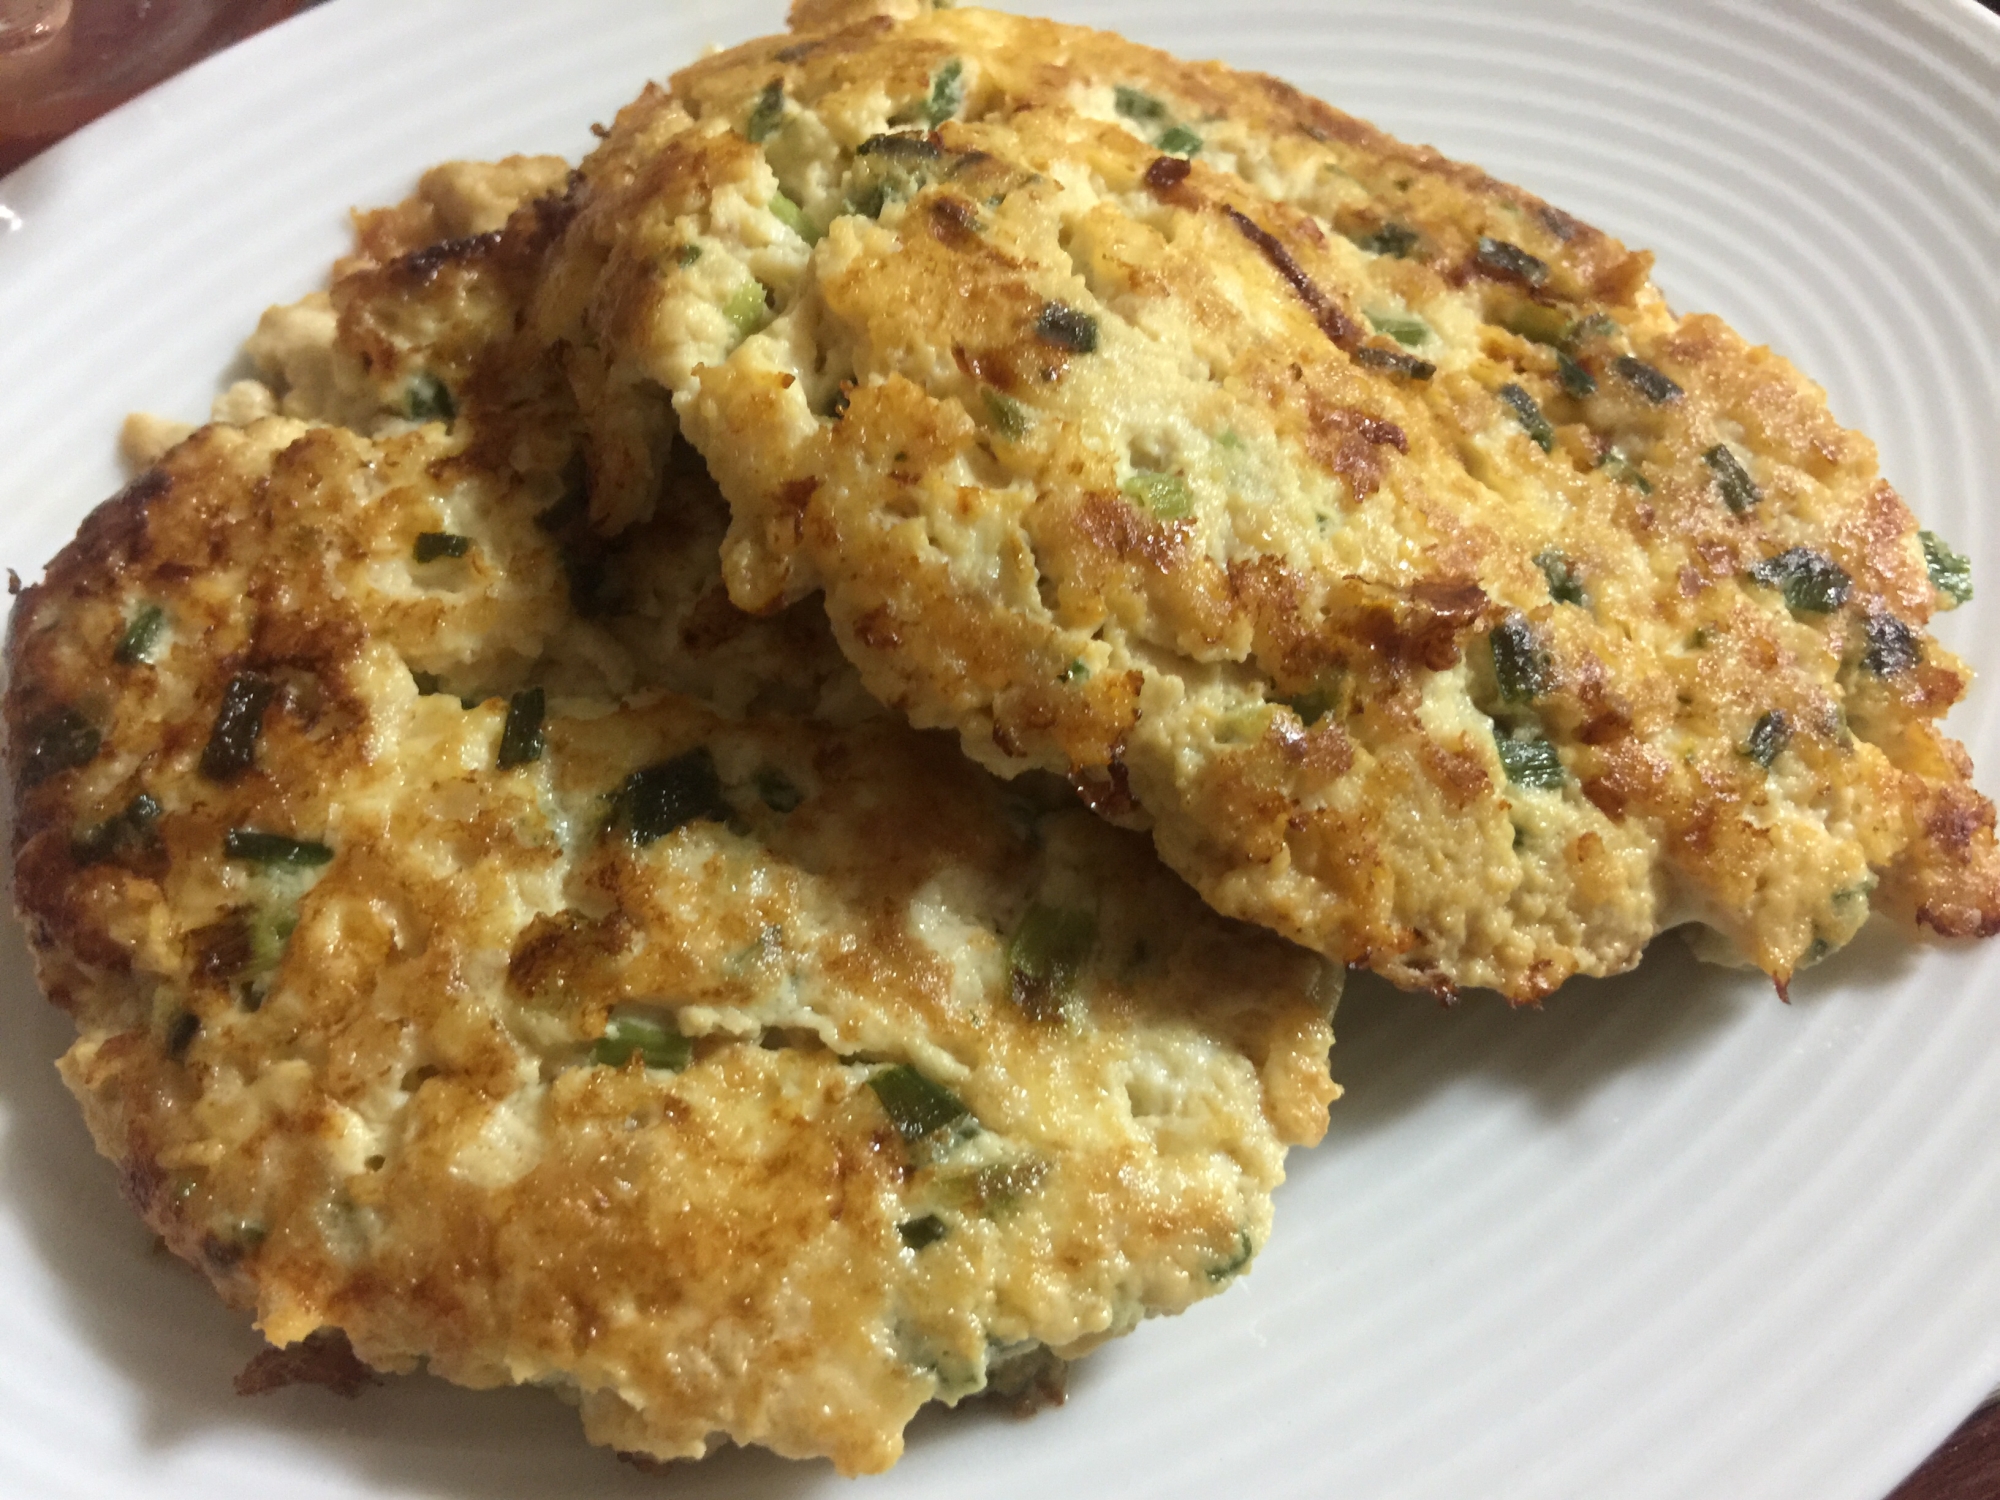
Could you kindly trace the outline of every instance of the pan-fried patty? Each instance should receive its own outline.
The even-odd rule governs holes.
[[[468,1385],[549,1384],[577,1401],[594,1440],[667,1459],[729,1439],[869,1471],[892,1463],[914,1410],[1015,1378],[1227,1286],[1264,1242],[1285,1147],[1324,1129],[1334,971],[1314,955],[1212,914],[1131,835],[1092,819],[1059,784],[1003,783],[871,705],[811,608],[757,621],[730,610],[719,584],[722,501],[695,467],[674,471],[671,506],[613,550],[589,545],[550,429],[508,435],[550,465],[494,463],[465,415],[376,437],[284,419],[204,429],[93,516],[13,614],[6,720],[16,807],[15,887],[46,991],[78,1024],[61,1071],[145,1219],[281,1346],[335,1328],[376,1368],[427,1368]]]
[[[853,3],[799,6],[794,31],[706,59],[628,106],[566,194],[561,240],[536,275],[535,331],[562,359],[592,428],[593,518],[611,532],[649,511],[660,455],[677,427],[706,456],[734,510],[724,574],[739,606],[765,611],[820,590],[842,646],[876,696],[1004,775],[1034,768],[1068,776],[1102,813],[1140,827],[1215,907],[1409,986],[1542,996],[1572,974],[1624,970],[1661,929],[1704,923],[1711,956],[1757,965],[1779,981],[1850,938],[1873,908],[1954,936],[2000,928],[1992,810],[1938,723],[1969,677],[1924,627],[1967,590],[1962,558],[1925,532],[1809,380],[1710,316],[1675,317],[1647,279],[1648,259],[1527,194],[1379,133],[1270,79],[1178,62],[1104,34],[974,10]]]

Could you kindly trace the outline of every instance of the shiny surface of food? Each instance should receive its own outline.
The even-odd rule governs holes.
[[[591,426],[594,522],[611,532],[644,515],[676,429],[706,455],[734,509],[724,571],[739,606],[771,610],[817,590],[872,693],[922,726],[948,727],[990,768],[1066,774],[1103,814],[1142,827],[1214,906],[1416,988],[1488,986],[1531,1001],[1575,974],[1623,971],[1661,929],[1699,922],[1705,955],[1789,977],[1850,938],[1872,909],[1957,937],[2000,927],[1992,810],[1936,722],[1964,692],[1968,673],[1923,627],[1962,592],[1859,436],[1834,422],[1817,387],[1710,316],[1675,317],[1648,281],[1648,258],[1518,190],[1379,133],[1270,79],[1175,61],[1107,35],[973,10],[844,2],[797,7],[793,32],[704,60],[625,109],[565,200],[570,219],[536,293],[537,334],[562,355]]]
[[[754,620],[727,604],[717,566],[723,503],[687,453],[666,454],[660,513],[610,548],[591,537],[567,383],[510,345],[513,257],[547,206],[430,259],[388,230],[335,287],[336,319],[405,331],[382,343],[430,379],[400,416],[374,411],[370,435],[281,416],[203,429],[95,515],[14,613],[7,723],[16,796],[16,889],[46,991],[79,1026],[62,1072],[146,1221],[282,1346],[337,1328],[371,1367],[430,1370],[471,1386],[543,1383],[577,1401],[594,1440],[665,1459],[735,1440],[864,1472],[890,1464],[919,1405],[1009,1384],[1230,1283],[1264,1242],[1285,1145],[1318,1139],[1330,1098],[1328,1018],[1340,975],[1314,956],[1207,911],[1134,834],[1104,826],[1056,782],[998,781],[872,703],[812,607]],[[327,321],[262,350],[281,388],[250,405],[308,404],[282,370],[332,369]]]

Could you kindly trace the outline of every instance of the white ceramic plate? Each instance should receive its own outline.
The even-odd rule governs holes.
[[[1572,984],[1540,1014],[1473,1000],[1453,1013],[1361,981],[1343,1011],[1337,1071],[1350,1087],[1324,1149],[1296,1156],[1271,1246],[1241,1288],[1085,1361],[1067,1407],[1024,1426],[986,1415],[925,1415],[902,1467],[864,1492],[914,1498],[1094,1494],[1392,1497],[1763,1497],[1877,1500],[2000,1376],[2000,949],[1913,952],[1875,934],[1800,982],[1788,1008],[1763,983],[1695,967],[1671,941],[1625,981]],[[1658,280],[1681,309],[1714,309],[1823,379],[1839,415],[1877,437],[1889,472],[1922,516],[1976,555],[1983,594],[1942,632],[1991,674],[2000,536],[1981,501],[2000,497],[2000,277],[2000,24],[1966,0],[1676,0],[1254,0],[1046,0],[1069,17],[1278,73],[1407,137],[1434,142],[1659,253]],[[30,577],[117,481],[111,437],[130,408],[198,417],[262,306],[309,290],[343,242],[346,206],[393,201],[435,159],[587,147],[586,125],[703,48],[779,25],[779,1],[339,0],[194,70],[0,184],[0,560]],[[824,1468],[735,1453],[663,1479],[643,1477],[584,1445],[568,1411],[536,1393],[473,1394],[407,1379],[348,1403],[311,1388],[239,1401],[229,1381],[258,1342],[191,1274],[150,1250],[50,1069],[67,1024],[39,1001],[19,936],[7,929],[0,954],[0,1487],[11,1497],[742,1496],[852,1494]],[[2000,697],[1983,685],[1953,722],[2000,786]]]

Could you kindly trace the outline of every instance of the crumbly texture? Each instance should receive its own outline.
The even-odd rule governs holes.
[[[576,1401],[593,1440],[663,1460],[738,1441],[863,1472],[893,1463],[915,1410],[991,1387],[1031,1400],[1057,1361],[1229,1285],[1265,1241],[1285,1147],[1322,1134],[1337,971],[1316,956],[1211,912],[1133,835],[1095,819],[1054,779],[1001,782],[869,698],[813,605],[753,619],[730,606],[718,570],[726,507],[687,450],[663,453],[658,513],[608,547],[592,536],[568,381],[512,349],[515,249],[547,206],[528,206],[515,241],[493,236],[357,259],[337,284],[314,368],[345,367],[355,399],[400,388],[329,342],[339,321],[432,332],[381,345],[451,379],[449,424],[375,402],[367,434],[280,416],[202,429],[95,514],[13,613],[6,719],[15,802],[15,888],[46,992],[78,1025],[61,1072],[145,1220],[282,1347],[340,1332],[371,1368],[427,1369],[470,1386],[541,1383]]]
[[[1063,774],[1106,816],[1151,829],[1161,854],[1217,908],[1415,988],[1486,986],[1532,1001],[1574,974],[1623,971],[1661,929],[1701,923],[1708,956],[1758,966],[1778,981],[1848,940],[1873,909],[1954,937],[2000,929],[1993,811],[1937,722],[1967,688],[1967,669],[1924,631],[1958,586],[1859,436],[1835,423],[1815,385],[1711,316],[1675,317],[1648,280],[1649,258],[1521,191],[1384,135],[1271,79],[1172,59],[1105,34],[998,14],[899,2],[801,4],[792,31],[702,61],[627,107],[566,194],[567,224],[534,293],[537,335],[560,354],[592,426],[593,517],[608,532],[647,514],[675,430],[705,454],[734,509],[723,569],[734,601],[761,612],[817,592],[873,694],[1001,774]]]

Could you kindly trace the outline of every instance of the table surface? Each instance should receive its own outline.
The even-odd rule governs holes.
[[[1992,1500],[2000,1495],[2000,1399],[1991,1399],[1974,1413],[1913,1473],[1884,1500]],[[4,141],[0,141],[0,176],[26,157],[6,157]],[[1978,0],[1980,4],[2000,15],[2000,0]],[[206,51],[184,58],[183,67],[200,60]],[[42,149],[52,141],[36,140],[32,149]],[[321,0],[302,0],[301,10]],[[76,128],[88,121],[76,120]]]

